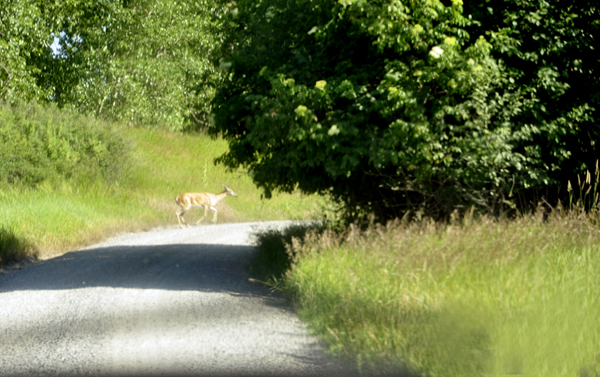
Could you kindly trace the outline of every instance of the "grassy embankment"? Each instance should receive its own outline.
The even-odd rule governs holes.
[[[528,376],[571,376],[592,377],[600,374],[600,212],[589,214],[556,212],[545,221],[539,216],[526,216],[512,221],[473,220],[468,217],[445,225],[428,222],[408,224],[394,223],[386,227],[372,226],[366,231],[351,229],[341,233],[321,230],[305,238],[302,228],[294,227],[287,232],[286,250],[282,251],[282,235],[273,230],[260,236],[260,260],[273,262],[272,268],[284,273],[276,284],[293,298],[300,314],[314,332],[324,338],[336,354],[354,363],[365,373],[396,372],[400,369],[422,376],[498,376],[518,374]]]
[[[33,185],[2,183],[0,187],[0,263],[33,255],[45,258],[84,245],[92,243],[119,232],[140,231],[159,226],[177,226],[175,196],[183,192],[209,192],[218,193],[222,191],[221,183],[227,184],[238,194],[237,198],[226,198],[219,205],[219,222],[257,221],[313,218],[318,215],[322,199],[295,194],[277,194],[270,200],[261,200],[259,190],[254,187],[249,177],[242,172],[227,173],[222,166],[215,166],[212,160],[226,150],[226,143],[221,140],[213,140],[204,135],[184,135],[145,129],[122,129],[118,131],[131,147],[131,168],[125,170],[115,180],[89,179],[75,176],[69,179],[44,180]],[[186,219],[191,226],[201,216],[202,210],[192,209],[186,215]]]

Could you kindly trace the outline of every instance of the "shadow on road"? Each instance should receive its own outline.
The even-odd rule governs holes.
[[[74,251],[55,258],[27,265],[23,269],[0,275],[0,292],[7,292],[19,290],[58,290],[100,287],[173,290],[192,290],[208,292],[227,292],[232,294],[268,296],[272,293],[269,288],[248,280],[250,276],[247,270],[254,248],[250,246],[202,244],[173,244],[150,246],[116,246]]]

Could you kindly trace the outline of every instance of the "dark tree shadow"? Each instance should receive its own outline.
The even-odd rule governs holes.
[[[201,244],[174,244],[150,246],[114,246],[74,251],[55,258],[25,265],[22,269],[0,275],[0,292],[8,292],[18,290],[54,290],[99,287],[203,291],[208,292],[226,292],[237,295],[247,295],[268,297],[273,295],[273,290],[259,283],[250,281],[248,269],[254,250],[253,246]]]

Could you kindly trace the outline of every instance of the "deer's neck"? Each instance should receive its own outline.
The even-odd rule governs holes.
[[[214,196],[215,197],[214,202],[215,204],[227,196],[227,191],[223,192]]]

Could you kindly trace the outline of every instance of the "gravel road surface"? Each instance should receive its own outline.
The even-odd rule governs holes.
[[[255,230],[269,226],[283,226],[283,222],[210,225],[181,229],[161,229],[143,233],[123,235],[96,245],[0,274],[0,376],[161,375],[347,375],[327,357],[323,344],[308,333],[305,326],[282,297],[261,284],[250,281],[247,266],[254,250],[248,236]]]

